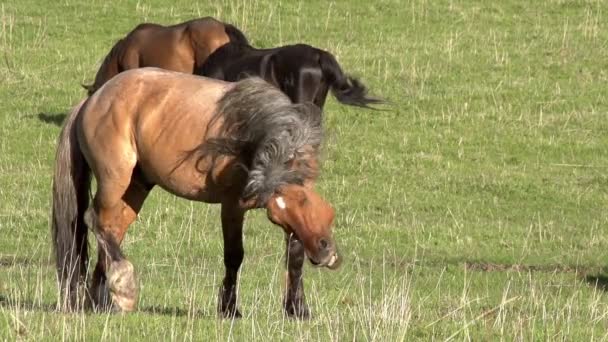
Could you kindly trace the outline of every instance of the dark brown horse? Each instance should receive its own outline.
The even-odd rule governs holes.
[[[61,305],[66,308],[79,308],[86,292],[94,308],[101,309],[112,307],[121,311],[130,311],[136,308],[138,287],[132,264],[122,254],[120,246],[129,226],[136,218],[151,189],[157,185],[176,196],[209,203],[220,203],[226,273],[220,290],[218,311],[226,317],[240,316],[236,296],[237,273],[244,256],[242,236],[243,221],[246,210],[265,207],[270,221],[282,227],[287,240],[288,280],[284,304],[288,315],[305,318],[308,314],[302,284],[302,266],[304,251],[313,264],[334,269],[341,263],[331,232],[334,210],[312,189],[318,170],[317,157],[323,133],[318,107],[311,105],[294,104],[279,90],[259,79],[249,79],[236,83],[231,83],[153,68],[142,68],[121,73],[73,110],[66,119],[58,143],[53,189],[52,230],[62,297]],[[89,289],[84,289],[88,261],[87,230],[94,232],[98,245],[98,258]],[[97,181],[97,189],[90,208],[91,173]]]
[[[237,81],[248,76],[257,76],[276,86],[289,96],[294,103],[313,102],[322,109],[330,88],[337,100],[343,104],[366,107],[370,104],[383,102],[381,100],[367,96],[367,89],[358,79],[345,74],[333,55],[326,51],[303,44],[291,45],[269,49],[255,49],[245,41],[232,41],[216,50],[195,73],[200,75],[228,81]]]
[[[210,17],[205,17],[170,26],[166,26],[150,23],[144,23],[139,25],[116,43],[103,61],[97,73],[93,84],[85,87],[90,95],[115,75],[126,70],[144,67],[155,67],[187,73],[192,73],[201,66],[208,56],[221,46],[231,41],[247,43],[247,40],[243,33],[232,25],[224,23]]]

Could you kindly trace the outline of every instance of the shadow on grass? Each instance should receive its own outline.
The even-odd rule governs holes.
[[[180,317],[184,317],[189,316],[199,318],[216,318],[217,315],[206,310],[198,310],[192,311],[182,308],[176,307],[156,306],[152,305],[152,306],[141,307],[136,311],[153,315],[173,316]]]
[[[41,266],[51,265],[51,263],[36,259],[23,257],[19,257],[14,255],[0,255],[0,268],[6,268],[18,266],[28,267],[29,266]]]
[[[53,313],[61,313],[57,309],[56,303],[46,303],[34,302],[30,300],[16,299],[10,297],[4,294],[0,293],[0,308],[10,310],[17,309],[27,311],[37,311]],[[216,315],[204,310],[189,311],[187,309],[176,307],[146,306],[147,307],[141,307],[134,312],[137,313],[144,313],[152,315],[183,317],[189,316],[199,318],[215,318]],[[103,313],[96,313],[91,310],[86,310],[86,314],[105,314]]]
[[[61,126],[66,116],[66,113],[38,113],[37,116],[39,120],[48,124],[52,124],[57,126]]]
[[[598,274],[600,275],[589,275],[585,276],[584,280],[591,286],[593,286],[603,291],[608,291],[608,276],[603,274]]]
[[[19,300],[14,299],[4,294],[0,294],[0,308],[7,309],[13,309],[17,308],[21,310],[33,311],[56,312],[56,304],[42,303],[19,299]]]

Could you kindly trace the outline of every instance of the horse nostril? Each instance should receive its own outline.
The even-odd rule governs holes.
[[[329,246],[329,242],[326,239],[322,238],[321,240],[320,238],[319,244],[321,249],[323,250],[327,250]]]

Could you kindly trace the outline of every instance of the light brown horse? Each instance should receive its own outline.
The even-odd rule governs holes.
[[[152,23],[144,23],[137,26],[123,38],[116,42],[102,63],[97,73],[93,84],[84,86],[90,95],[115,75],[126,70],[144,67],[155,67],[192,74],[197,69],[201,67],[204,62],[216,49],[229,42],[247,43],[247,39],[243,33],[232,25],[221,22],[211,17],[205,17],[170,26],[164,26]]]
[[[288,316],[307,317],[308,311],[305,303],[301,277],[303,253],[299,260],[290,260],[293,246],[304,249],[311,263],[334,269],[341,263],[330,229],[334,216],[333,208],[314,191],[313,185],[318,172],[317,158],[323,133],[318,107],[312,105],[294,104],[279,90],[256,78],[231,83],[153,68],[142,68],[121,73],[76,107],[67,118],[59,138],[53,186],[52,230],[62,297],[61,305],[66,308],[79,308],[86,292],[95,309],[112,308],[129,312],[136,307],[138,287],[132,264],[125,258],[119,247],[129,226],[136,218],[151,189],[156,185],[179,197],[210,203],[220,203],[226,273],[220,292],[218,307],[220,314],[229,317],[240,316],[236,303],[237,273],[243,258],[242,228],[245,211],[255,208],[266,208],[269,220],[283,228],[288,246],[288,282],[284,303]],[[87,226],[97,237],[99,255],[88,291],[84,290],[87,267]],[[89,209],[91,171],[97,182],[97,190]]]

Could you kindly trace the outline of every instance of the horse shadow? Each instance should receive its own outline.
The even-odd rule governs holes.
[[[17,308],[21,310],[51,312],[55,312],[57,307],[56,304],[45,303],[39,302],[35,302],[30,300],[18,299],[12,298],[7,295],[0,293],[0,308],[5,309]]]
[[[216,316],[208,310],[198,309],[200,310],[190,310],[182,308],[176,306],[172,307],[152,305],[148,306],[140,307],[137,311],[145,313],[152,315],[172,316],[179,317],[184,317],[189,316],[199,318],[212,318]]]
[[[600,290],[608,292],[608,275],[604,274],[598,274],[594,275],[587,275],[584,277],[584,281],[591,286],[592,286]]]
[[[33,311],[53,313],[60,313],[57,302],[45,302],[38,300],[26,299],[27,295],[21,295],[7,294],[4,287],[0,285],[0,311],[7,310],[18,309],[26,311]],[[157,305],[153,305],[141,306],[135,311],[137,312],[152,315],[183,317],[210,318],[214,318],[216,313],[204,308],[194,309],[183,308],[177,306]],[[31,259],[10,255],[0,255],[0,271],[5,267],[12,267],[17,265],[24,266],[32,266],[35,262]],[[84,313],[93,313],[92,309],[85,309]]]
[[[48,124],[52,124],[56,126],[61,126],[67,115],[66,113],[49,113],[41,112],[36,115],[39,120],[43,122]]]
[[[13,309],[17,308],[26,311],[36,311],[52,313],[59,313],[57,303],[51,303],[35,302],[31,300],[23,299],[16,299],[4,294],[0,293],[0,308],[5,309]],[[135,312],[150,314],[148,315],[156,315],[176,317],[185,317],[189,316],[199,318],[214,318],[213,314],[207,310],[189,310],[175,306],[176,307],[171,307],[156,305],[151,305],[147,306],[141,307]],[[86,313],[94,313],[90,310],[85,310]]]

